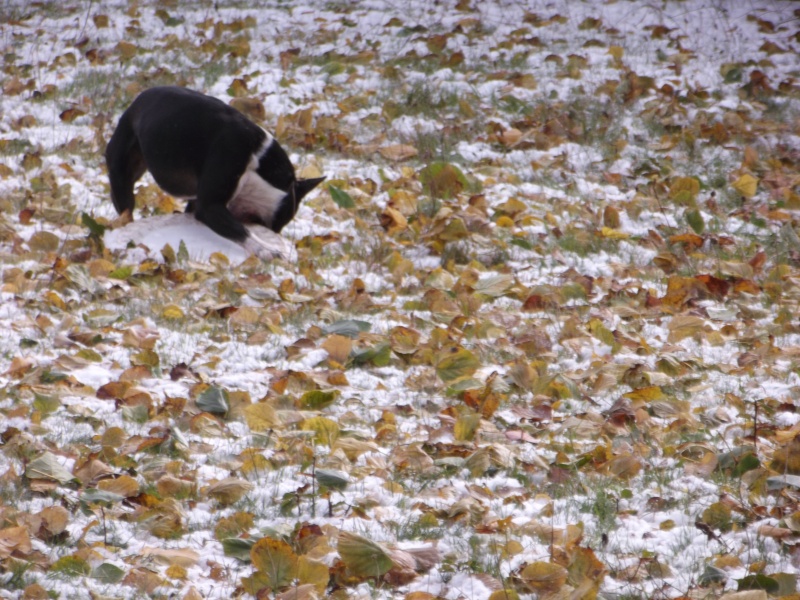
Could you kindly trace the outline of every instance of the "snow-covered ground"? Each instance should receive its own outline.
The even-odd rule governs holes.
[[[759,585],[779,597],[796,593],[800,458],[798,294],[800,182],[798,10],[792,2],[695,0],[646,2],[496,1],[230,2],[2,2],[0,84],[0,597],[231,598],[264,589],[288,597],[497,599],[503,591],[529,598],[708,598]],[[139,90],[161,84],[184,85],[224,99],[248,98],[256,119],[287,147],[301,177],[327,176],[284,230],[285,257],[266,264],[199,225],[147,175],[140,181],[134,224],[116,230],[102,154],[118,117]],[[361,535],[359,563],[341,533]]]

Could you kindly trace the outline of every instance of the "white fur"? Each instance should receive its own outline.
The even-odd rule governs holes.
[[[265,223],[270,224],[275,213],[286,194],[286,192],[276,188],[260,177],[256,172],[259,164],[259,160],[275,140],[270,134],[265,132],[267,137],[257,152],[252,156],[244,173],[240,178],[232,200],[228,204],[228,208],[234,215],[255,214]]]

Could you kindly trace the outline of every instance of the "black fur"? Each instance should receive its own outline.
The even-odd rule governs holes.
[[[134,183],[148,170],[161,188],[172,195],[190,199],[186,210],[221,236],[240,242],[245,241],[249,234],[244,224],[260,224],[277,233],[293,218],[303,197],[325,178],[297,181],[294,169],[285,151],[271,136],[236,110],[218,99],[180,87],[156,87],[142,92],[122,115],[105,153],[114,205],[119,214],[134,209]]]

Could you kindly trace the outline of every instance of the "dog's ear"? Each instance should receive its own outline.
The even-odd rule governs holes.
[[[325,180],[325,176],[317,178],[299,180],[294,183],[295,189],[295,196],[297,203],[308,193],[323,181]]]

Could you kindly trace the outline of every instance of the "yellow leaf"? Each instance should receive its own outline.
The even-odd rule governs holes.
[[[174,304],[170,304],[163,308],[161,313],[161,317],[167,319],[174,320],[183,318],[185,316],[183,310],[178,306]]]
[[[298,558],[289,545],[281,540],[264,537],[257,541],[251,549],[250,554],[253,565],[266,576],[270,587],[277,589],[289,584],[297,576]]]
[[[333,420],[323,417],[315,417],[304,420],[301,424],[301,429],[305,431],[313,431],[315,434],[315,442],[330,446],[335,442],[339,435],[340,430],[338,424]]]
[[[408,221],[404,215],[390,206],[387,206],[380,216],[380,224],[390,235],[404,230],[408,227]]]
[[[319,593],[323,594],[329,582],[330,576],[329,568],[323,563],[304,556],[300,556],[297,563],[297,572],[296,576],[300,584],[313,584]]]
[[[609,227],[603,226],[600,231],[600,235],[605,238],[613,240],[622,240],[630,238],[630,234]]]
[[[470,415],[466,415],[458,418],[454,426],[454,436],[457,441],[471,441],[474,437],[477,430],[480,424],[481,416],[477,414]]]
[[[659,386],[647,386],[649,387],[639,388],[625,394],[623,396],[633,401],[651,402],[653,401],[662,400],[666,398],[662,390]]]
[[[700,189],[700,185],[698,179],[691,177],[678,177],[671,183],[669,194],[671,199],[681,204],[689,204],[693,203]]]
[[[735,181],[732,185],[738,192],[747,198],[752,198],[755,194],[759,180],[751,175],[749,174],[744,174]]]
[[[420,336],[419,332],[404,326],[396,326],[390,331],[389,338],[390,346],[393,351],[398,354],[413,354],[419,346]]]
[[[509,589],[503,589],[495,591],[489,596],[489,600],[519,600],[519,596],[515,590]]]
[[[60,296],[56,292],[52,291],[47,291],[44,295],[44,297],[50,305],[61,310],[66,310],[67,308],[66,304]]]
[[[263,402],[259,402],[245,407],[244,412],[245,419],[250,430],[254,432],[262,432],[271,429],[280,423],[279,419],[276,412],[272,406]]]
[[[624,49],[620,46],[609,46],[607,53],[613,57],[617,61],[621,60],[624,54]]]

